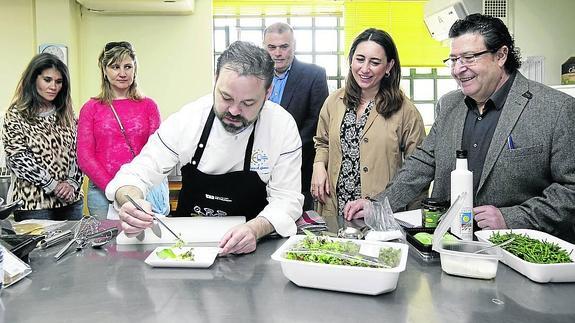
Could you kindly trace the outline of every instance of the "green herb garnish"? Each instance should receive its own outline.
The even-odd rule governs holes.
[[[498,232],[494,232],[488,240],[494,244],[498,244],[515,237],[515,240],[508,244],[501,247],[505,250],[525,261],[533,263],[542,264],[571,263],[573,262],[570,257],[572,250],[568,253],[565,249],[561,248],[558,244],[531,238],[526,234],[517,234],[513,233],[501,234]]]
[[[194,260],[193,248],[189,248],[186,252],[181,253],[174,252],[180,250],[184,247],[185,243],[182,239],[178,239],[176,243],[172,247],[163,249],[155,253],[159,258],[164,260],[167,259],[181,260],[192,261]]]
[[[181,234],[180,234],[178,239],[174,245],[173,248],[183,248],[181,247],[185,246],[185,242],[182,238],[181,240]]]
[[[286,252],[285,258],[295,260],[326,264],[354,266],[360,267],[391,268],[398,266],[402,250],[394,248],[381,248],[377,258],[365,256],[359,253],[360,245],[350,241],[336,241],[329,238],[306,233],[307,237],[301,241],[291,249]]]
[[[157,252],[158,257],[162,259],[176,259],[177,257],[177,256],[170,247],[165,249],[161,249],[163,250]]]

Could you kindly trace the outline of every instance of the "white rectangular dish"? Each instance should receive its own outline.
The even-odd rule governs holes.
[[[187,251],[191,248],[193,248],[194,260],[161,259],[157,254],[157,252],[170,247],[159,247],[153,250],[144,262],[153,267],[164,267],[187,268],[208,268],[213,264],[220,248],[216,247],[183,247],[174,249],[176,254],[180,254]]]
[[[528,262],[523,260],[509,252],[502,249],[503,257],[501,261],[505,264],[533,281],[541,283],[554,282],[575,282],[575,263],[547,264],[537,264]],[[476,237],[481,241],[492,243],[488,240],[493,233],[505,234],[511,232],[526,235],[531,238],[537,239],[543,241],[552,242],[557,244],[568,252],[571,252],[571,260],[575,261],[575,245],[574,245],[547,233],[535,230],[525,229],[514,229],[512,230],[484,230],[475,232]]]
[[[230,216],[226,217],[166,217],[161,220],[177,234],[181,234],[181,238],[187,243],[210,242],[219,242],[225,233],[234,226],[245,223],[245,217],[241,216]],[[172,244],[176,242],[176,238],[172,235],[162,226],[156,223],[155,227],[144,230],[142,236],[131,237],[127,237],[123,231],[115,238],[118,245],[133,244]]]
[[[399,265],[392,269],[382,268],[373,268],[338,265],[324,264],[302,261],[286,259],[284,254],[307,236],[303,235],[297,235],[291,237],[279,248],[272,254],[271,258],[280,263],[283,274],[292,282],[301,287],[306,287],[338,291],[372,295],[376,295],[395,290],[397,285],[399,274],[405,270],[406,266],[408,251],[408,246],[405,244],[389,242],[371,241],[330,238],[330,240],[339,241],[351,241],[362,245],[367,245],[378,248],[385,247],[390,247],[402,250]]]

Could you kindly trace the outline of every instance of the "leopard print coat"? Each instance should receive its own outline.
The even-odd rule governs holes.
[[[76,139],[77,123],[70,127],[66,127],[57,123],[55,110],[43,113],[36,117],[33,123],[28,122],[15,108],[9,108],[6,114],[3,129],[2,138],[7,158],[7,164],[12,174],[12,182],[8,196],[8,201],[14,201],[20,199],[25,203],[22,209],[29,210],[52,209],[72,204],[82,199],[83,195],[81,189],[82,173],[77,165],[76,156]],[[61,200],[52,193],[59,181],[68,181],[76,190],[75,200],[69,203]]]

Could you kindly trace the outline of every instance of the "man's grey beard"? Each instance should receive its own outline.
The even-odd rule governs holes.
[[[221,114],[216,111],[215,112],[216,116],[217,116],[221,123],[224,129],[228,132],[233,134],[237,134],[244,130],[248,127],[255,122],[256,118],[251,122],[241,116],[234,116],[227,112]],[[241,124],[238,126],[232,124],[228,124],[224,122],[224,117],[227,117],[234,120],[235,121],[239,121]]]

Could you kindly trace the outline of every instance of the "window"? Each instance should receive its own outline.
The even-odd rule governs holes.
[[[434,108],[436,103],[440,97],[449,92],[457,89],[457,83],[451,76],[449,68],[425,68],[421,67],[417,68],[402,67],[402,79],[400,85],[405,94],[409,97],[418,109],[423,119],[426,128],[431,126],[434,121]]]
[[[220,54],[232,42],[238,40],[250,41],[261,46],[265,27],[280,20],[293,26],[296,43],[295,56],[301,61],[317,64],[325,68],[330,92],[344,86],[348,70],[347,49],[356,35],[367,27],[375,27],[391,31],[395,38],[403,62],[401,87],[419,110],[427,128],[433,124],[435,105],[438,99],[447,92],[457,89],[457,85],[450,75],[450,69],[442,67],[411,67],[415,66],[429,66],[441,61],[446,55],[447,49],[432,39],[423,23],[422,2],[370,1],[331,1],[328,9],[317,10],[302,4],[292,5],[288,1],[279,1],[273,2],[222,2],[214,1],[214,64]],[[403,31],[411,33],[409,37],[404,36]],[[417,37],[413,36],[415,26],[417,31]],[[427,54],[420,55],[423,49]],[[353,22],[346,26],[346,22]]]
[[[294,29],[294,36],[296,40],[296,49],[295,54],[298,60],[319,65],[326,69],[328,80],[328,85],[330,92],[344,85],[344,80],[347,71],[345,59],[342,19],[341,14],[334,13],[329,15],[275,15],[215,15],[213,39],[214,45],[214,67],[218,57],[229,44],[237,40],[248,41],[261,46],[263,38],[263,32],[266,26],[279,21],[290,24]]]

